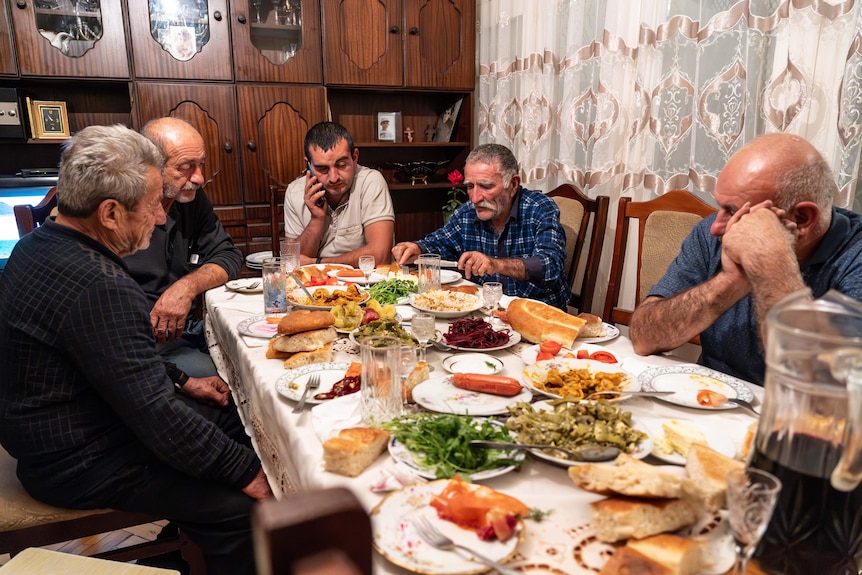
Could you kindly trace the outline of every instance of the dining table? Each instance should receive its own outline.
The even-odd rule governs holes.
[[[239,325],[263,315],[263,295],[256,290],[234,290],[222,286],[208,291],[205,296],[206,333],[212,357],[232,391],[242,419],[277,498],[314,489],[345,487],[351,490],[370,513],[400,488],[424,481],[385,453],[355,479],[324,471],[322,442],[343,428],[359,424],[356,399],[349,396],[306,406],[301,413],[293,413],[296,401],[279,392],[276,384],[285,373],[282,360],[266,358],[268,341],[265,335],[254,337],[240,333]],[[507,565],[523,573],[570,575],[597,573],[616,547],[597,540],[589,519],[589,504],[603,497],[577,488],[568,475],[567,467],[530,454],[516,470],[483,480],[482,484],[521,500],[529,508],[547,512],[542,520],[524,520],[522,538]],[[697,425],[712,443],[719,443],[726,454],[737,455],[755,418],[741,409],[710,410],[685,407],[652,397],[632,397],[618,403],[653,436],[661,431],[661,421],[677,420]],[[635,376],[652,369],[684,365],[679,358],[668,355],[638,356],[625,334],[595,344],[617,356],[623,369]],[[527,354],[535,354],[535,346],[523,340],[512,346],[488,353],[502,362],[501,374],[521,380]],[[729,535],[715,534],[722,541],[713,546],[715,568],[707,573],[724,573],[732,566],[733,552]],[[345,335],[333,343],[335,362],[359,361],[359,346]],[[374,568],[377,574],[404,574],[422,570],[400,566],[376,552]],[[454,352],[429,346],[427,357],[433,376],[444,374],[443,361]],[[661,466],[670,465],[666,458],[657,458],[653,451],[642,461]],[[756,408],[762,399],[762,386],[750,385]],[[397,307],[399,314],[408,321],[415,310],[406,305]],[[437,319],[437,329],[445,332],[451,319]],[[504,308],[511,298],[504,296],[500,303]],[[682,473],[683,467],[678,464],[671,467]],[[486,570],[477,564],[476,573]],[[544,399],[536,392],[534,400]]]

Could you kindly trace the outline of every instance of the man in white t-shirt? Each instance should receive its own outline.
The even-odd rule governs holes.
[[[377,263],[390,262],[394,230],[394,211],[387,184],[381,172],[358,165],[359,150],[355,148],[352,138],[342,125],[331,122],[321,122],[310,129],[306,135],[304,145],[309,169],[306,174],[290,183],[286,192],[284,205],[285,219],[285,236],[300,238],[300,264],[319,263],[341,263],[358,266],[358,256],[373,255]]]

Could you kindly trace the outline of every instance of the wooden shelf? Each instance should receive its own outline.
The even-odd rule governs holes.
[[[355,142],[356,147],[367,148],[418,148],[422,147],[429,148],[447,148],[470,147],[470,142],[415,142],[385,142],[374,141],[370,142]]]
[[[62,16],[74,17],[91,18],[101,18],[101,11],[79,11],[59,9],[44,9],[36,8],[34,13],[39,15]]]

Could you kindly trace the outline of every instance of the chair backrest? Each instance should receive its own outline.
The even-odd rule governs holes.
[[[547,194],[556,202],[560,210],[560,220],[566,234],[566,272],[568,283],[573,288],[569,304],[581,311],[591,311],[609,210],[610,199],[606,196],[599,196],[592,200],[573,184],[563,184]],[[588,230],[592,221],[590,240],[583,276],[577,292],[574,287]]]
[[[630,221],[638,220],[637,254],[635,265],[636,280],[635,287],[635,307],[643,300],[651,287],[658,282],[678,253],[682,242],[696,223],[717,210],[685,190],[673,190],[657,198],[642,202],[633,202],[630,198],[621,197],[619,201],[617,223],[607,296],[603,314],[604,321],[629,325],[632,311],[618,307],[626,255]]]
[[[15,205],[13,209],[20,237],[32,232],[36,227],[43,224],[57,205],[56,187],[52,187],[41,201],[36,206],[30,205]]]
[[[283,203],[286,190],[285,186],[270,185],[270,207],[271,229],[272,244],[271,249],[274,258],[280,256],[280,241],[284,227],[284,214]]]
[[[256,563],[258,575],[279,575],[293,572],[297,563],[322,557],[344,558],[347,565],[336,569],[340,573],[355,573],[359,575],[372,575],[372,534],[370,518],[356,497],[346,488],[330,488],[293,494],[280,500],[267,500],[255,506],[252,515],[252,521]]]

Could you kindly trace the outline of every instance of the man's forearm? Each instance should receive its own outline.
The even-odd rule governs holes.
[[[198,295],[205,292],[210,289],[223,285],[228,279],[228,273],[220,266],[216,264],[204,264],[203,266],[176,281],[174,285],[182,286],[185,291],[190,295],[192,299]]]
[[[757,324],[761,337],[761,341],[765,343],[765,317],[775,304],[789,294],[801,290],[806,287],[795,257],[791,252],[782,254],[773,254],[772,258],[766,259],[761,265],[753,266],[746,270],[752,286],[752,294]]]
[[[320,246],[321,239],[323,235],[324,223],[324,219],[312,218],[306,226],[299,237],[300,245],[300,254],[313,259],[317,257]]]
[[[526,281],[529,279],[524,261],[523,259],[517,258],[501,258],[499,259],[494,259],[496,271],[497,274],[509,277],[518,280]]]

